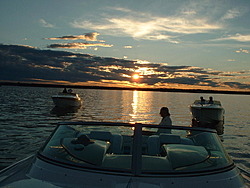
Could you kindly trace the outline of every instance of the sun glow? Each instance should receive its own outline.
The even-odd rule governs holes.
[[[140,75],[139,77],[139,74],[135,74],[131,77],[136,80],[139,79]]]

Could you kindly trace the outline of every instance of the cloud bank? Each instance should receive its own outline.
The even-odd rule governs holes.
[[[115,58],[100,57],[87,54],[76,53],[61,51],[41,50],[30,46],[12,45],[2,45],[0,47],[0,71],[1,69],[0,80],[4,81],[37,82],[62,83],[88,85],[108,86],[119,87],[133,87],[156,88],[171,88],[190,89],[237,90],[249,90],[250,86],[249,80],[250,78],[250,71],[230,72],[225,72],[189,66],[170,66],[159,63],[152,63],[144,61],[119,59]],[[140,79],[136,80],[133,80],[133,74],[140,74]]]

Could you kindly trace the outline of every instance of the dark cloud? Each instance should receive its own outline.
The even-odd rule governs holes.
[[[237,82],[224,82],[221,84],[223,84],[230,87],[230,88],[243,89],[250,88],[250,84],[246,84]]]
[[[47,48],[58,48],[75,49],[85,49],[88,47],[110,47],[114,46],[111,44],[107,44],[103,43],[105,41],[99,40],[97,38],[97,36],[100,35],[99,33],[95,32],[91,32],[83,35],[70,35],[59,37],[45,38],[43,39],[52,40],[79,40],[94,41],[99,41],[99,43],[85,43],[81,42],[63,43],[56,43],[48,45],[47,44]]]
[[[98,41],[97,38],[98,34],[99,36],[100,34],[96,32],[89,32],[91,33],[87,33],[82,35],[70,35],[59,37],[45,38],[43,39],[52,40],[76,40],[80,39],[88,41]]]
[[[94,47],[98,46],[107,47],[112,47],[113,45],[106,44],[102,43],[86,43],[79,42],[75,43],[61,43],[51,44],[46,47],[49,48],[61,48],[76,49],[85,49],[90,46],[96,46]]]
[[[142,77],[135,83],[156,87],[167,87],[173,85],[178,86],[178,85],[195,88],[196,87],[207,89],[207,87],[218,89],[224,88],[229,89],[249,89],[250,85],[248,83],[222,81],[223,79],[227,79],[229,75],[235,75],[238,73],[225,73],[218,71],[209,70],[197,67],[187,66],[169,66],[161,64],[151,63],[137,63],[137,61],[121,59],[109,57],[101,57],[85,54],[62,51],[42,50],[28,46],[14,45],[6,45],[0,44],[0,68],[1,72],[0,76],[0,80],[5,81],[16,81],[47,80],[52,82],[57,81],[65,81],[73,83],[80,82],[82,83],[90,81],[97,83],[104,84],[103,80],[110,82],[114,81],[122,83],[124,82],[133,84],[135,81],[131,78],[134,73],[139,73]]]

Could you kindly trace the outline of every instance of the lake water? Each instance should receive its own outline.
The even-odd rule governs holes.
[[[178,125],[189,126],[191,123],[191,115],[188,107],[194,100],[199,99],[201,95],[205,98],[213,96],[214,100],[220,100],[225,110],[225,121],[224,128],[223,143],[226,149],[236,164],[250,171],[250,101],[250,95],[203,94],[191,93],[159,92],[147,91],[111,90],[79,89],[74,89],[74,92],[79,94],[83,101],[83,106],[79,109],[71,109],[68,111],[59,111],[55,109],[50,95],[56,94],[63,89],[55,88],[29,87],[7,86],[2,86],[0,89],[0,107],[1,111],[0,116],[0,167],[9,165],[36,152],[55,128],[57,122],[66,121],[102,121],[125,122],[132,122],[152,124],[158,124],[162,118],[159,115],[159,111],[162,106],[167,106],[170,110],[173,125]]]

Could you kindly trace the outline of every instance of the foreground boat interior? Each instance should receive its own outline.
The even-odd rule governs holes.
[[[49,183],[45,185],[55,185],[61,187],[81,187],[81,185],[86,185],[84,187],[181,187],[245,187],[244,181],[241,175],[231,159],[226,152],[215,130],[200,128],[178,126],[166,127],[155,125],[100,122],[64,122],[59,124],[45,144],[33,158],[25,174],[27,179],[38,180]],[[9,178],[5,178],[0,185],[13,185]],[[11,173],[12,169],[10,168],[1,173],[8,177]],[[157,134],[157,129],[162,129],[164,133]],[[24,183],[29,183],[26,179]]]
[[[103,130],[99,131],[100,125],[96,126],[93,122],[90,127],[73,125],[70,126],[62,124],[59,127],[56,133],[47,145],[40,151],[40,155],[50,158],[59,160],[69,164],[76,164],[79,166],[85,166],[106,170],[110,169],[119,171],[120,170],[130,172],[138,171],[136,174],[146,173],[152,171],[157,172],[184,171],[197,170],[214,167],[222,167],[232,162],[225,153],[220,145],[210,132],[195,132],[187,134],[186,130],[179,130],[178,134],[175,134],[176,129],[172,130],[173,134],[148,135],[134,134],[134,128],[139,129],[136,131],[141,131],[141,124],[131,125],[123,129],[115,126],[110,128],[110,124],[101,127]],[[141,163],[141,169],[137,169],[137,166],[131,165],[132,161],[132,154],[135,156],[142,156],[133,160],[137,160],[135,164]],[[154,165],[150,164],[149,161],[154,163]],[[144,128],[152,128],[148,126]],[[133,147],[136,148],[133,152]]]

